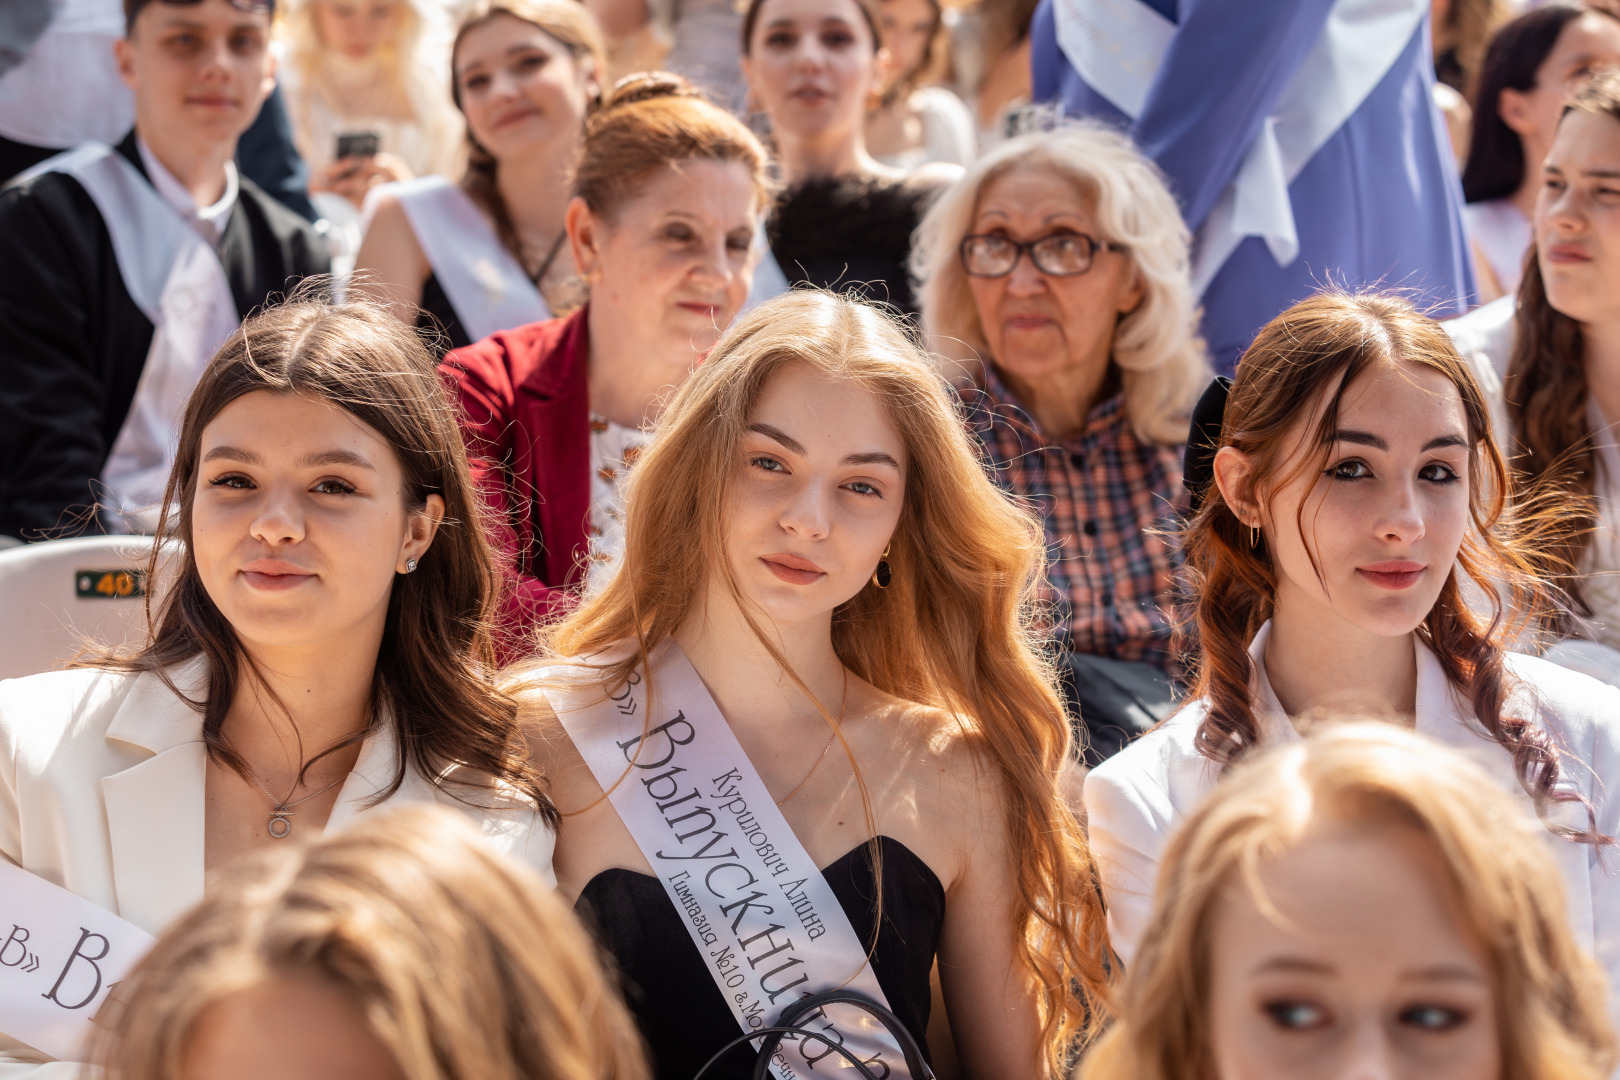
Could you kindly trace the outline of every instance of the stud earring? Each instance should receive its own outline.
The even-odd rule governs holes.
[[[417,568],[418,564],[418,560],[414,558],[406,560],[406,573],[413,573]]]
[[[892,578],[891,568],[887,560],[892,545],[887,545],[876,568],[871,580],[878,589],[886,589],[890,585]]]

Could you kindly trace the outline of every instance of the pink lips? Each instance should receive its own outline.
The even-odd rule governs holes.
[[[813,562],[788,553],[775,553],[760,557],[762,561],[780,579],[789,583],[804,585],[813,583],[825,576],[825,572]]]
[[[1393,591],[1405,590],[1418,582],[1426,568],[1423,564],[1398,560],[1373,564],[1357,568],[1357,573],[1379,587]]]
[[[249,586],[261,591],[276,592],[289,590],[314,579],[315,575],[310,571],[281,560],[262,559],[250,562],[242,567],[241,573]]]
[[[1543,255],[1548,261],[1556,264],[1561,263],[1573,263],[1592,262],[1592,257],[1581,245],[1568,243],[1557,243],[1544,246]]]
[[[679,302],[678,306],[702,317],[710,319],[716,318],[719,308],[715,305],[692,302]]]

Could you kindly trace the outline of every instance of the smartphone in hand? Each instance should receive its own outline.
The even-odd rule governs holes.
[[[337,135],[335,158],[341,160],[348,158],[373,157],[379,152],[380,136],[377,132],[354,132]]]

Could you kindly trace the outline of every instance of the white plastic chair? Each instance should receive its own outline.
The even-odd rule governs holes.
[[[151,550],[152,538],[129,536],[94,536],[36,543],[0,549],[0,680],[61,668],[87,645],[116,646],[135,641],[146,632],[141,582]]]

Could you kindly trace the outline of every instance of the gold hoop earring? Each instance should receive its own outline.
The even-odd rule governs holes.
[[[878,589],[886,589],[890,585],[892,578],[892,572],[887,559],[892,545],[886,545],[885,550],[878,563],[871,580]]]
[[[1260,530],[1258,526],[1251,523],[1249,529],[1250,548],[1253,549],[1257,547]]]

